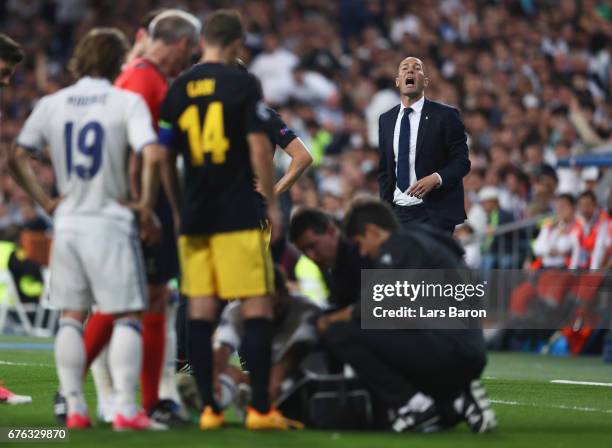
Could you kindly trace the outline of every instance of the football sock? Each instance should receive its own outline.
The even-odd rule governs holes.
[[[177,389],[176,378],[176,368],[177,337],[175,324],[177,312],[178,302],[168,304],[166,311],[166,332],[164,358],[159,387],[159,399],[169,399],[177,403],[181,404],[180,396]]]
[[[97,357],[104,347],[106,347],[111,338],[113,331],[113,326],[114,316],[111,314],[106,314],[95,312],[89,319],[86,324],[83,336],[84,340],[86,355],[86,365],[85,371]]]
[[[269,397],[268,392],[271,364],[271,346],[273,334],[272,322],[268,319],[264,318],[254,318],[245,320],[244,325],[245,331],[241,346],[241,353],[243,357],[250,375],[252,390],[252,407],[261,413],[267,413],[269,410]]]
[[[87,414],[87,408],[83,394],[83,374],[85,366],[85,353],[83,341],[83,326],[81,322],[72,318],[66,317],[62,317],[59,322],[59,329],[56,336],[55,343],[55,361],[61,389],[67,401],[68,413],[78,413],[82,415]]]
[[[91,365],[91,371],[94,381],[98,402],[107,401],[114,393],[112,379],[108,363],[108,347],[105,347],[96,358]]]
[[[137,319],[123,318],[117,320],[115,323],[108,354],[110,368],[115,392],[117,408],[118,412],[129,418],[133,417],[137,411],[135,396],[138,382],[138,377],[141,370],[142,362],[142,348],[141,325]]]
[[[165,314],[146,312],[143,319],[143,330],[142,334],[143,344],[143,354],[141,378],[142,398],[142,403],[145,410],[149,413],[157,403],[160,378],[164,357],[165,325]]]
[[[192,367],[194,375],[201,396],[203,407],[211,406],[215,412],[219,412],[220,408],[217,404],[213,394],[213,376],[212,337],[214,324],[208,321],[199,319],[191,319],[188,324],[188,333],[190,342],[189,347],[189,361]]]

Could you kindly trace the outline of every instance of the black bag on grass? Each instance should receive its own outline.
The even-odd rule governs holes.
[[[317,429],[374,429],[374,414],[371,396],[368,390],[361,384],[357,378],[347,378],[340,374],[316,374],[308,371],[304,376],[298,380],[287,390],[283,393],[277,402],[278,407],[286,417],[303,422],[307,427]]]

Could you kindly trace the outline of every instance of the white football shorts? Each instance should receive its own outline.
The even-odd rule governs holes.
[[[52,304],[64,310],[87,310],[95,304],[100,312],[114,314],[132,311],[141,311],[147,307],[147,299],[144,263],[140,244],[135,230],[126,232],[112,225],[97,225],[93,228],[77,226],[69,228],[56,229],[51,254],[50,266],[51,270],[50,298]]]

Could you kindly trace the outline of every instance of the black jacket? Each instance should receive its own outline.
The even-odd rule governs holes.
[[[358,303],[360,299],[360,291],[361,269],[372,269],[376,266],[374,262],[360,256],[359,251],[356,245],[341,237],[338,242],[338,246],[335,265],[331,270],[322,273],[330,293],[328,300],[331,309],[337,309],[345,307],[354,303]]]
[[[419,125],[416,149],[415,171],[418,180],[437,171],[442,179],[442,187],[433,190],[424,197],[424,205],[430,213],[457,224],[465,220],[463,177],[470,171],[470,165],[465,128],[457,109],[425,98]],[[396,182],[396,170],[393,143],[395,126],[400,109],[399,105],[379,116],[379,151],[380,159],[378,177],[381,198],[392,205]]]

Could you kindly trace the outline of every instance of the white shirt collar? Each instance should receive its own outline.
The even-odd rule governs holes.
[[[111,85],[110,81],[109,80],[105,78],[97,77],[86,76],[81,78],[77,81],[77,84],[90,84],[107,85]]]
[[[423,95],[418,101],[414,103],[410,106],[404,106],[404,104],[400,102],[400,113],[403,113],[404,110],[409,107],[412,109],[414,113],[416,113],[420,114],[424,105],[425,96]]]

